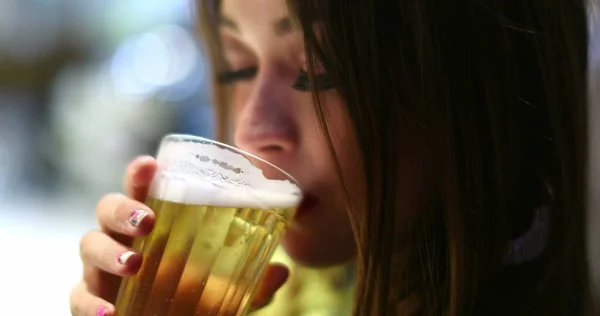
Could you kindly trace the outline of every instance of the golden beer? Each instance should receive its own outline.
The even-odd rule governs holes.
[[[159,170],[146,203],[157,214],[154,228],[148,236],[134,240],[133,248],[143,255],[143,263],[136,276],[123,279],[116,304],[116,315],[124,316],[244,315],[248,309],[252,296],[257,288],[262,272],[272,256],[289,221],[293,216],[298,203],[298,196],[287,195],[220,186],[197,177],[182,176],[180,170]]]

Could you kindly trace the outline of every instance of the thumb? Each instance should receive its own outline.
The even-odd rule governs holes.
[[[269,264],[266,269],[265,273],[264,273],[260,282],[259,288],[257,292],[254,297],[252,304],[252,311],[256,310],[268,305],[279,288],[285,283],[288,278],[289,274],[288,268],[280,264]]]

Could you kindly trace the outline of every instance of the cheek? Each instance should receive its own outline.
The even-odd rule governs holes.
[[[231,113],[237,125],[238,118],[239,118],[251,94],[252,90],[252,83],[238,83],[232,87],[229,91],[230,95],[230,101]]]

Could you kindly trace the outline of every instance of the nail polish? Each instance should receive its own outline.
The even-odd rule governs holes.
[[[107,307],[103,306],[104,307],[100,307],[97,312],[97,316],[107,316],[107,312],[108,314],[111,310]]]
[[[139,227],[139,226],[143,220],[148,214],[146,211],[142,210],[134,210],[130,215],[128,220],[131,225],[135,227]]]
[[[123,265],[125,265],[130,258],[136,253],[132,251],[126,251],[125,253],[121,254],[118,258],[118,262]]]

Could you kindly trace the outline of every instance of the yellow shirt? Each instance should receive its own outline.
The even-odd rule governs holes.
[[[280,247],[276,252],[272,261],[284,264],[290,268],[290,277],[284,286],[279,290],[270,304],[262,309],[251,314],[253,316],[340,316],[351,315],[354,290],[354,273],[352,264],[348,264],[325,269],[310,269],[294,263]]]

